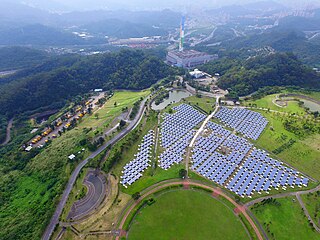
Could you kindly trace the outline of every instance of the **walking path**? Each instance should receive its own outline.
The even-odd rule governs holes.
[[[6,131],[6,137],[4,142],[0,144],[0,146],[3,146],[9,143],[11,139],[11,129],[13,125],[13,122],[14,118],[11,118],[8,123]]]
[[[246,211],[245,207],[237,203],[230,197],[223,192],[220,188],[209,186],[206,185],[195,181],[190,180],[184,181],[180,180],[182,181],[176,181],[162,184],[158,186],[151,189],[143,194],[139,200],[134,202],[125,213],[125,214],[122,218],[119,224],[119,231],[124,233],[123,229],[124,225],[127,220],[128,217],[135,207],[144,199],[150,195],[160,190],[171,186],[178,185],[183,184],[181,185],[187,184],[190,186],[195,186],[210,190],[217,195],[221,196],[227,200],[234,205],[238,212],[242,213],[253,229],[256,235],[259,240],[263,240],[263,238],[258,228],[253,221],[249,216]],[[119,240],[121,236],[117,236],[116,239]]]
[[[190,158],[190,154],[191,148],[193,148],[197,138],[202,133],[210,119],[215,115],[219,108],[219,101],[220,97],[218,96],[216,99],[216,106],[214,111],[205,119],[200,128],[196,133],[191,141],[187,150],[186,160],[186,164],[185,168],[187,172],[187,176],[188,174],[188,167]]]
[[[288,192],[279,194],[271,195],[259,198],[251,201],[245,204],[246,207],[248,208],[255,204],[260,202],[269,198],[282,198],[290,196],[294,196],[296,197],[304,212],[306,216],[311,223],[315,229],[316,231],[320,233],[320,229],[315,223],[311,217],[302,200],[300,196],[301,195],[315,192],[320,190],[320,185],[319,185],[313,189],[295,192]]]

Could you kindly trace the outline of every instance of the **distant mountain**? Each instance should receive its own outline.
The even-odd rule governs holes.
[[[0,13],[0,23],[3,22],[9,22],[18,23],[29,24],[40,23],[44,24],[50,20],[50,15],[48,12],[32,7],[22,4],[16,2],[12,2],[4,1],[5,2],[1,2]]]
[[[133,23],[119,20],[115,19],[109,19],[103,21],[92,23],[83,26],[81,27],[90,33],[98,34],[102,34],[108,36],[120,38],[140,37],[149,36],[158,36],[156,35],[162,36],[167,34],[167,31],[161,28],[156,28],[151,25],[139,23]]]
[[[111,19],[116,19],[122,21],[140,24],[154,25],[159,27],[166,28],[178,27],[180,23],[181,18],[181,14],[170,10],[156,11],[127,11],[123,10],[119,11],[111,11],[99,10],[97,11],[77,12],[73,12],[62,14],[57,17],[57,23],[64,25],[68,24],[81,25],[108,20]]]
[[[253,10],[266,11],[281,11],[289,9],[285,6],[277,2],[273,1],[257,1],[259,2],[255,2],[249,3],[244,5],[245,8]]]
[[[308,18],[296,16],[290,16],[280,19],[278,29],[290,29],[300,31],[311,31],[320,30],[320,18]]]
[[[7,29],[0,31],[0,45],[43,45],[71,45],[84,44],[85,40],[70,33],[65,32],[61,30],[46,26],[38,24],[28,25],[23,27],[13,28]]]

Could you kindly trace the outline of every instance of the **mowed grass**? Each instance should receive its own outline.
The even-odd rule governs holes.
[[[208,113],[210,113],[214,110],[215,100],[216,102],[215,98],[206,97],[202,97],[200,98],[196,96],[192,96],[185,99],[185,102],[191,105],[192,106],[197,106],[199,107]]]
[[[280,153],[275,157],[288,163],[294,167],[298,170],[305,173],[318,180],[320,180],[320,153],[319,148],[317,143],[309,144],[310,139],[319,139],[318,135],[314,135],[302,140],[300,139],[294,134],[290,132],[285,129],[282,122],[282,118],[286,118],[284,116],[280,116],[274,113],[260,111],[269,121],[268,125],[260,137],[256,142],[257,146],[267,150],[267,151],[271,152],[286,143],[291,139],[297,141],[291,146]]]
[[[318,192],[301,195],[301,197],[310,215],[317,226],[320,227],[320,191],[318,191]]]
[[[144,98],[150,94],[149,90],[139,92],[123,91],[119,91],[115,92],[113,96],[100,108],[94,112],[91,116],[86,116],[83,120],[81,124],[81,128],[91,128],[91,127],[95,130],[102,130],[108,127],[113,120],[122,113],[122,109],[126,107],[131,108],[135,102],[139,100],[141,97]]]
[[[176,190],[178,191],[167,192],[155,198],[156,202],[152,205],[144,208],[138,213],[134,219],[128,234],[128,240],[135,240],[147,239],[158,240],[173,240],[189,240],[228,239],[249,239],[245,229],[239,218],[234,215],[233,210],[229,208],[222,203],[213,198],[207,193],[198,191],[184,190]]]
[[[272,94],[274,95],[269,95],[257,100],[252,101],[245,101],[244,104],[245,106],[249,106],[249,104],[257,104],[255,105],[259,108],[264,108],[277,111],[289,113],[304,114],[305,112],[305,110],[301,107],[299,105],[297,101],[288,101],[286,107],[279,107],[273,103],[273,100],[275,100],[278,94]]]
[[[280,203],[280,206],[273,204],[269,204],[254,206],[252,207],[252,211],[262,225],[266,231],[270,239],[275,239],[280,240],[285,239],[296,240],[309,239],[316,240],[320,239],[320,234],[319,234],[311,228],[305,215],[300,205],[295,197],[288,197],[284,198],[275,200]]]

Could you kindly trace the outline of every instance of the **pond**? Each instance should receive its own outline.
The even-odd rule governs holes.
[[[316,111],[320,112],[320,105],[314,102],[304,99],[300,99],[303,103],[304,101],[304,107],[309,108],[311,112],[316,112]]]
[[[155,104],[155,102],[152,103],[151,108],[154,110],[162,110],[166,108],[169,104],[177,103],[181,101],[183,99],[192,96],[192,94],[186,91],[178,90],[174,90],[169,92],[169,98],[165,99],[158,105]]]

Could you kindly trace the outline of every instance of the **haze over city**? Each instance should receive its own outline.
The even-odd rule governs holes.
[[[72,11],[76,10],[81,11],[103,9],[116,10],[116,9],[139,10],[147,10],[172,9],[176,10],[196,8],[197,9],[218,8],[218,7],[230,5],[241,5],[260,1],[256,0],[244,0],[240,1],[232,0],[200,0],[196,1],[188,0],[164,0],[160,1],[156,0],[147,0],[149,1],[141,0],[95,0],[91,1],[87,0],[50,0],[46,1],[38,0],[14,0],[10,1],[6,0],[1,0],[0,2],[12,2],[23,3],[32,6],[37,7],[48,10],[65,11]],[[303,7],[319,5],[320,2],[317,0],[302,0],[298,1],[282,0],[275,0],[273,1],[290,7],[299,8],[303,8]]]

